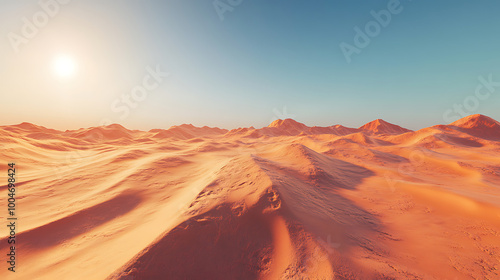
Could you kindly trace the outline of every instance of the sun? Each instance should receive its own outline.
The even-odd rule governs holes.
[[[77,66],[75,61],[71,56],[65,55],[61,55],[57,57],[56,57],[53,62],[53,70],[55,75],[61,78],[69,78],[75,75],[76,70]]]

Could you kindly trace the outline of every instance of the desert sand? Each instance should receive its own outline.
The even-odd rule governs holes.
[[[1,206],[0,219],[6,225],[7,162],[16,162],[17,190],[17,260],[15,273],[7,270],[7,236],[4,224],[0,244],[0,279],[310,279],[500,279],[500,123],[482,115],[472,115],[448,125],[438,125],[414,131],[377,119],[357,129],[337,125],[326,127],[310,127],[290,119],[278,120],[263,128],[240,128],[231,130],[183,125],[148,131],[129,130],[119,125],[63,131],[54,130],[28,123],[0,127],[2,183],[0,187]]]

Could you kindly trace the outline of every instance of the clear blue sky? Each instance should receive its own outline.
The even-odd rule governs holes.
[[[136,129],[164,128],[183,123],[224,127],[265,126],[272,119],[291,116],[307,125],[327,125],[340,124],[356,127],[378,118],[414,129],[447,122],[442,118],[444,113],[467,100],[466,114],[483,113],[500,121],[500,87],[495,86],[489,97],[480,100],[474,96],[480,75],[500,82],[500,35],[500,2],[491,0],[461,1],[402,0],[387,26],[383,27],[359,53],[353,54],[349,64],[339,46],[343,42],[354,46],[355,26],[363,28],[374,19],[370,12],[384,10],[393,2],[384,0],[286,1],[242,0],[240,4],[219,16],[212,0],[124,1],[73,0],[63,5],[27,42],[17,44],[19,52],[14,52],[12,32],[22,37],[23,17],[33,22],[33,15],[43,10],[37,1],[2,1],[0,10],[1,42],[0,88],[2,117],[1,124],[13,124],[25,121],[60,129],[96,126],[104,119]],[[146,67],[157,68],[171,73],[132,108],[121,100],[122,95],[130,95],[133,88],[141,85],[148,74]],[[69,78],[53,75],[54,62],[62,55],[71,58],[77,69]],[[447,115],[456,119],[461,115],[453,112]],[[484,86],[482,96],[489,92]],[[128,106],[126,117],[123,106]]]

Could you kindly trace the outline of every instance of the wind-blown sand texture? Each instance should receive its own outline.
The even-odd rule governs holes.
[[[8,161],[15,161],[17,170],[17,273],[6,270],[7,234],[0,239],[1,279],[340,279],[500,279],[500,124],[487,116],[473,115],[448,125],[439,125],[414,131],[378,119],[357,129],[340,126],[310,127],[290,119],[276,121],[264,129],[242,128],[231,130],[183,125],[164,130],[136,131],[117,125],[67,131],[58,131],[27,123],[0,127],[1,177],[6,179]],[[4,179],[0,187],[0,198],[6,202],[8,188]],[[6,206],[3,202],[0,220],[6,221]]]

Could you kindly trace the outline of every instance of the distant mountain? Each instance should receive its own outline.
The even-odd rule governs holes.
[[[371,134],[385,134],[389,135],[402,134],[407,132],[411,132],[411,130],[402,127],[397,125],[392,124],[381,119],[377,119],[362,126],[359,129],[364,132]]]
[[[189,139],[199,137],[215,135],[220,135],[224,134],[228,132],[228,130],[217,128],[213,128],[205,126],[203,127],[197,127],[190,124],[185,124],[177,126],[173,126],[166,130],[162,129],[153,129],[148,132],[154,133],[153,138],[168,138],[185,139]]]
[[[474,136],[481,138],[493,140],[500,140],[500,123],[492,118],[480,114],[476,114],[465,117],[450,124],[451,127]]]

